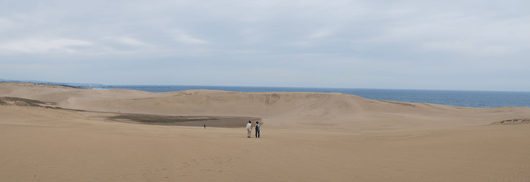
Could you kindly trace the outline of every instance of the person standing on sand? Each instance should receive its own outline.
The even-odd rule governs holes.
[[[256,121],[255,129],[256,131],[255,132],[256,138],[260,138],[260,126],[258,121]]]
[[[250,120],[246,127],[248,134],[248,138],[251,138],[251,131],[252,129],[251,122]]]

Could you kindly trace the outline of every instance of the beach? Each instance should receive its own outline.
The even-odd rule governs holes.
[[[14,82],[0,84],[0,97],[5,99],[0,107],[0,181],[530,181],[530,124],[524,120],[530,118],[530,107],[477,108],[459,107],[431,104],[371,100],[353,95],[337,93],[311,93],[283,92],[255,93],[208,90],[190,90],[177,92],[155,93],[120,89],[104,90],[79,89],[52,85]],[[195,122],[210,117],[208,126],[140,122],[145,120],[116,120],[111,117],[131,114]],[[246,138],[246,130],[236,122],[246,123],[248,119],[262,123],[261,138]],[[226,126],[220,123],[228,117]]]

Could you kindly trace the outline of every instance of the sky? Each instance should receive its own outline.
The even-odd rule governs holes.
[[[360,88],[401,89],[524,91],[530,91],[530,2],[526,0],[448,0],[444,1],[412,0],[380,1],[286,0],[146,1],[62,1],[0,0],[0,79],[38,80],[54,82],[95,83],[110,85],[191,85]]]

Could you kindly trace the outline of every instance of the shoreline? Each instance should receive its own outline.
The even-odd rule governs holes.
[[[490,108],[513,107],[517,107],[530,108],[530,92],[508,92],[486,91],[447,91],[427,90],[432,98],[427,100],[421,100],[427,95],[420,95],[426,93],[407,93],[410,95],[397,95],[394,97],[404,97],[408,99],[376,98],[371,98],[374,100],[390,102],[413,103],[433,104],[458,107],[477,108]],[[59,85],[55,84],[37,83],[13,82],[4,82],[4,83],[27,84],[33,84],[55,86],[59,86],[80,89],[99,90],[97,91],[110,90],[125,90],[138,91],[152,93],[167,94],[190,91],[202,90],[215,92],[218,91],[225,92],[258,93],[270,94],[279,93],[313,93],[318,94],[322,93],[327,94],[345,94],[357,96],[369,99],[371,97],[356,94],[334,91],[336,92],[319,92],[314,90],[294,91],[285,90],[281,91],[265,91],[261,92],[251,91],[242,91],[224,90],[221,88],[246,88],[248,87],[212,86],[216,88],[209,88],[210,86],[173,86],[169,85],[163,86],[142,86],[137,88],[144,88],[142,89],[129,89],[117,87],[112,89],[110,86],[98,86],[92,87]],[[352,89],[355,90],[363,90],[378,97],[392,95],[393,92],[385,93],[396,89]],[[185,87],[185,90],[169,90],[158,92],[146,90],[147,89],[157,87],[163,88],[180,87]],[[458,97],[463,97],[467,99],[462,100],[463,98],[440,97],[439,95],[450,94],[455,94],[460,93],[467,94]],[[490,93],[511,94],[513,95],[481,95],[481,93]],[[517,104],[505,104],[511,101],[508,99],[517,100]],[[416,92],[416,90],[396,90],[399,92]],[[418,96],[413,96],[409,94],[421,94]],[[370,93],[373,92],[380,92],[384,90],[384,93]],[[485,99],[490,97],[498,98],[496,99]],[[254,87],[266,89],[267,87]],[[330,88],[320,88],[323,89],[332,89]],[[418,97],[418,99],[413,99],[414,97]],[[441,101],[434,101],[437,99]]]

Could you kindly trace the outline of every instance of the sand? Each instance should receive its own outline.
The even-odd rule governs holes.
[[[530,125],[525,122],[510,122],[506,125],[499,122],[510,120],[522,121],[530,117],[530,109],[513,107],[499,108],[466,108],[430,104],[393,102],[370,100],[351,95],[335,93],[246,93],[200,90],[166,93],[152,93],[124,90],[87,90],[55,86],[26,83],[0,83],[0,97],[16,97],[56,103],[57,107],[91,111],[87,112],[14,105],[0,105],[0,181],[530,181]],[[231,128],[149,125],[115,122],[107,118],[118,113],[145,114],[172,116],[205,116],[250,117],[260,118],[264,123],[262,127],[262,138],[246,138],[245,128]]]

